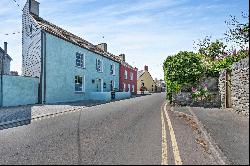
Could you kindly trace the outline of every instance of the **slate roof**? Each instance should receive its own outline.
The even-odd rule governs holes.
[[[83,48],[85,48],[91,51],[101,55],[103,56],[119,63],[121,63],[121,59],[119,57],[112,54],[108,52],[106,52],[99,48],[95,45],[73,34],[51,23],[35,15],[31,14],[31,16],[35,19],[39,26],[41,28],[48,33],[49,33],[60,38],[72,43],[79,46]]]
[[[12,61],[12,59],[7,53],[7,58],[11,60],[9,61]],[[4,53],[5,52],[0,46],[0,52]]]

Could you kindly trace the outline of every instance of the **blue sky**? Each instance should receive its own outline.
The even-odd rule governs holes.
[[[212,39],[223,38],[223,33],[228,29],[224,21],[230,19],[229,14],[234,15],[240,18],[242,11],[248,14],[249,8],[249,4],[248,0],[121,0],[42,0],[38,0],[40,3],[40,16],[45,19],[89,41],[94,44],[105,42],[108,44],[108,51],[116,55],[126,53],[126,61],[140,69],[143,69],[144,65],[148,65],[151,75],[155,78],[163,78],[162,64],[165,58],[182,50],[193,51],[193,41],[212,35]],[[10,69],[21,73],[22,59],[21,46],[22,42],[21,37],[21,27],[21,10],[26,0],[13,0],[0,0],[0,47],[3,47],[3,42],[8,41],[8,53],[13,59]],[[17,33],[10,35],[4,35],[8,33]],[[17,4],[21,5],[18,8]]]

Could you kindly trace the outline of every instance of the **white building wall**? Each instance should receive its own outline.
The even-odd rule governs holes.
[[[29,13],[29,3],[28,0],[24,7],[23,11],[22,22],[22,71],[22,75],[25,76],[40,77],[41,67],[41,29],[38,25],[36,21],[34,19]]]

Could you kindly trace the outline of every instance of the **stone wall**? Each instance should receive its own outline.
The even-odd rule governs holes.
[[[249,57],[246,58],[238,62],[233,64],[231,74],[231,98],[232,108],[238,112],[243,114],[249,116]],[[222,71],[220,74],[219,81],[219,87],[221,95],[221,97],[222,107],[226,107],[226,102],[225,104],[226,98],[226,88],[225,84],[226,78],[226,71]]]
[[[208,78],[207,78],[200,83],[201,85],[205,83],[206,85],[207,83],[209,93],[211,93],[211,97],[208,101],[208,99],[199,100],[195,100],[192,98],[191,85],[190,86],[186,86],[182,88],[182,91],[176,94],[173,94],[173,104],[176,105],[185,106],[204,107],[212,108],[215,107],[219,107],[221,106],[220,99],[220,94],[218,90],[218,78],[210,77]]]

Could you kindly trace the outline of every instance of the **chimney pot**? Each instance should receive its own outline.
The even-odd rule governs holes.
[[[148,71],[148,66],[146,64],[144,67],[144,70]]]
[[[39,16],[39,7],[40,3],[35,0],[29,0],[29,12],[37,16]]]
[[[7,47],[8,43],[6,42],[4,42],[4,50],[7,55]]]
[[[125,62],[125,54],[120,54],[119,56],[122,61]]]
[[[102,44],[99,44],[96,46],[105,52],[107,52],[107,44],[105,43],[100,43]]]

